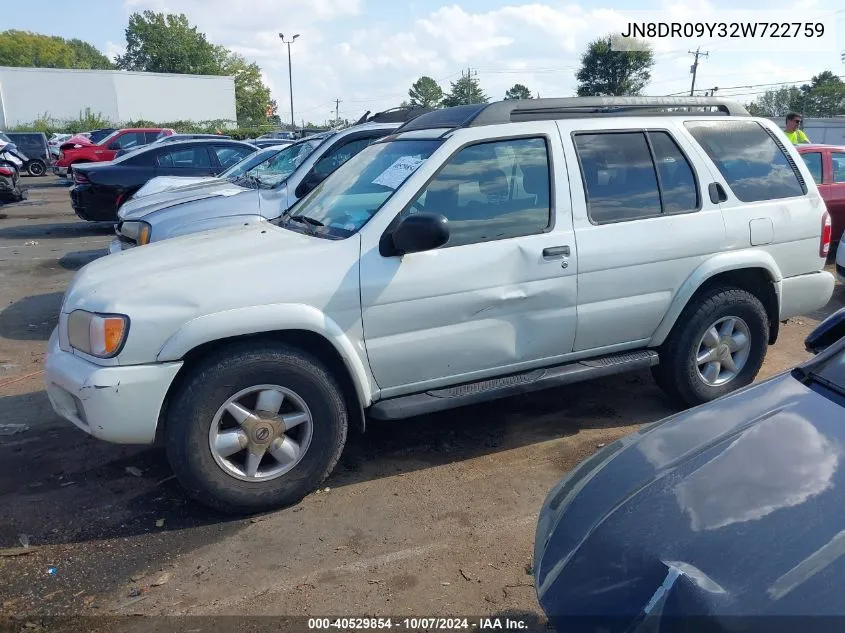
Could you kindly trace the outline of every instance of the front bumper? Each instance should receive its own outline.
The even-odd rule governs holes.
[[[53,165],[52,169],[54,174],[61,177],[65,178],[67,177],[68,167],[61,167],[57,165]]]
[[[144,365],[103,367],[92,363],[72,353],[60,350],[57,329],[51,334],[45,363],[45,384],[48,397],[55,412],[84,431],[102,440],[119,444],[152,444],[155,440],[161,410],[167,392],[183,363],[175,362]]]

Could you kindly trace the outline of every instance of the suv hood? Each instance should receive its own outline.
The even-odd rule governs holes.
[[[119,220],[135,220],[162,209],[181,204],[214,198],[226,198],[254,190],[233,184],[227,180],[215,178],[173,189],[168,189],[136,199],[130,199],[121,207],[118,213]]]
[[[845,437],[841,407],[786,373],[716,401],[690,410],[614,442],[585,462],[551,492],[538,521],[534,568],[538,599],[553,623],[579,631],[572,618],[606,618],[607,631],[639,631],[633,619],[647,612],[654,616],[699,616],[716,621],[724,616],[797,615],[842,615],[845,611],[837,592],[845,561],[839,559],[845,503],[845,471],[841,467]],[[814,553],[828,550],[829,554],[810,559]]]
[[[200,184],[221,182],[219,178],[214,176],[197,177],[179,176],[159,176],[151,179],[143,186],[130,198],[129,202],[154,194]]]
[[[246,311],[268,305],[296,304],[360,322],[360,301],[357,270],[360,251],[360,235],[343,240],[329,240],[262,223],[196,233],[113,254],[90,263],[79,271],[67,291],[62,306],[64,314],[79,309],[128,315],[130,320],[129,337],[117,360],[121,364],[153,363],[165,342],[187,323],[199,317],[234,310]]]

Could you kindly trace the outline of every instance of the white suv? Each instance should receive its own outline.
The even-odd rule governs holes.
[[[631,370],[651,369],[659,385],[685,406],[698,405],[751,383],[783,320],[824,307],[833,293],[834,276],[824,271],[828,213],[805,163],[772,121],[750,117],[741,106],[714,98],[576,98],[516,100],[438,110],[418,117],[354,157],[277,221],[189,235],[112,255],[82,268],[66,293],[46,364],[46,388],[56,412],[94,436],[116,443],[164,443],[174,471],[187,490],[202,502],[229,512],[249,512],[294,503],[318,486],[336,465],[350,425],[363,428],[366,417],[398,419]]]

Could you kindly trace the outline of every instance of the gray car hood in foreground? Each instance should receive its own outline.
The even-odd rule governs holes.
[[[169,189],[134,200],[127,201],[118,212],[118,218],[122,221],[140,219],[152,213],[171,206],[213,198],[230,198],[246,192],[253,192],[254,190],[236,185],[224,179],[216,179],[212,182],[202,182],[173,189]]]
[[[539,601],[557,630],[622,632],[659,631],[806,631],[813,620],[788,626],[786,616],[838,616],[840,625],[845,622],[841,583],[845,576],[845,470],[842,465],[845,424],[844,407],[787,373],[713,402],[682,413],[607,446],[581,465],[551,492],[539,518],[535,548],[534,573]]]

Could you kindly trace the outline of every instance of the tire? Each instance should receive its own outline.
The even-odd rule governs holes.
[[[27,168],[28,174],[33,177],[38,177],[43,175],[46,171],[46,164],[39,159],[34,159],[28,163]]]
[[[652,368],[652,373],[659,386],[681,406],[692,407],[708,402],[751,384],[762,366],[768,345],[769,323],[766,311],[760,300],[750,292],[732,287],[717,287],[704,293],[685,308],[660,351],[660,364]],[[706,363],[700,366],[697,361],[699,354],[715,353],[727,361],[723,344],[727,340],[741,341],[741,336],[721,337],[715,350],[709,347],[712,335],[705,344],[703,338],[713,325],[718,325],[717,330],[723,332],[730,324],[729,318],[735,320],[735,331],[747,339],[747,353],[742,361],[742,352],[730,353],[731,362],[739,371],[731,371],[726,364],[718,363],[718,370],[712,371],[717,363]],[[722,375],[728,378],[720,382]]]
[[[335,467],[346,442],[348,417],[344,396],[336,380],[319,360],[302,351],[272,342],[250,342],[225,347],[205,359],[186,376],[169,407],[164,435],[166,453],[177,478],[192,497],[211,508],[229,514],[246,514],[275,509],[295,504],[321,484]],[[310,413],[310,436],[304,423],[288,431],[288,436],[297,433],[296,441],[305,448],[299,461],[283,474],[264,480],[247,479],[249,447],[227,457],[212,449],[212,427],[217,434],[218,424],[228,424],[227,433],[233,430],[249,437],[258,437],[259,429],[243,430],[228,413],[223,413],[219,423],[214,421],[228,399],[258,386],[275,385],[290,392],[285,398],[282,413],[289,407]],[[271,466],[283,467],[268,453],[260,462]],[[238,476],[231,468],[239,463],[247,464]],[[245,407],[253,394],[249,394],[237,401]]]

